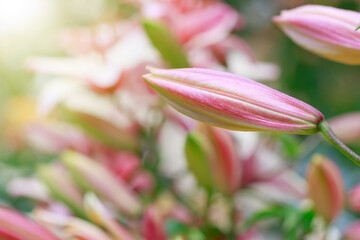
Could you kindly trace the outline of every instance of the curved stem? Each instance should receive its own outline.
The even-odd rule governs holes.
[[[360,165],[360,156],[358,155],[345,145],[335,134],[330,127],[328,123],[324,120],[319,123],[319,129],[330,143],[332,144],[341,152],[347,157],[352,160],[352,161],[358,165]]]

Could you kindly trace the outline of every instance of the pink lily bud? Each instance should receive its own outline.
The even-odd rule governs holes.
[[[130,214],[138,214],[141,209],[140,202],[135,194],[125,182],[118,178],[104,166],[97,162],[81,154],[74,152],[67,152],[62,155],[63,162],[73,175],[75,181],[83,188],[91,190],[112,202],[120,209],[124,212]]]
[[[230,133],[225,130],[204,124],[201,124],[197,132],[190,134],[187,139],[185,146],[185,151],[189,169],[192,171],[200,184],[206,187],[213,187],[225,193],[232,193],[236,191],[240,185],[241,177],[241,163],[240,159],[237,155],[237,152],[235,142]]]
[[[302,47],[325,58],[345,64],[360,65],[360,32],[355,30],[360,21],[360,13],[358,12],[334,8],[333,7],[312,5],[306,5],[294,9],[281,12],[280,16],[274,17],[275,23],[295,42]]]
[[[84,217],[83,206],[83,194],[77,186],[72,180],[70,174],[62,166],[58,165],[43,165],[38,168],[37,171],[39,177],[46,185],[54,197],[60,200],[68,206],[75,214],[79,216]]]
[[[171,105],[176,109],[186,115],[209,124],[232,130],[251,131],[267,131],[282,132],[300,134],[313,134],[318,132],[318,124],[324,117],[318,110],[303,102],[271,88],[254,81],[229,73],[206,69],[174,69],[168,70],[149,68],[151,73],[143,76],[150,86],[156,91]]]
[[[92,193],[88,193],[85,197],[85,210],[88,215],[89,218],[95,223],[103,227],[111,233],[115,239],[128,240],[132,240],[134,239],[131,235],[123,226],[119,224],[116,220],[110,213],[102,202],[97,198],[95,194]]]
[[[329,120],[329,123],[331,127],[337,136],[345,143],[360,143],[360,112],[351,112],[353,113],[349,113],[334,117]]]
[[[314,155],[309,166],[306,177],[308,185],[308,193],[311,200],[313,201],[315,209],[326,221],[330,222],[335,219],[337,215],[341,212],[344,205],[344,194],[345,190],[341,173],[337,166],[329,159],[321,155],[316,154],[318,155]]]
[[[145,212],[143,217],[142,228],[142,233],[145,240],[165,240],[167,239],[164,227],[164,223],[163,218],[159,210],[154,206],[149,206]]]
[[[90,222],[83,219],[65,215],[54,212],[49,211],[41,208],[36,208],[32,213],[35,220],[43,225],[55,230],[59,230],[57,232],[62,239],[69,239],[70,235],[74,240],[112,240],[101,228]]]
[[[59,240],[58,238],[46,229],[34,222],[29,219],[20,213],[14,210],[1,206],[0,207],[0,239],[21,240],[21,239],[32,240]]]
[[[360,212],[360,184],[358,184],[350,191],[349,196],[349,208],[354,211],[356,212]]]
[[[91,223],[78,218],[70,218],[65,226],[65,232],[67,233],[76,239],[83,240],[111,240],[110,236],[107,235],[102,229]]]
[[[342,239],[347,240],[360,240],[360,221],[358,220],[351,224],[346,230],[344,235]]]

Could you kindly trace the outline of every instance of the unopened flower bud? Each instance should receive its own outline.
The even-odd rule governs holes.
[[[354,11],[339,9],[327,6],[313,5],[306,5],[290,10],[286,10],[281,12],[280,16],[274,17],[275,23],[295,42],[302,47],[325,58],[345,64],[360,65],[360,31],[355,31],[360,21],[360,13]]]

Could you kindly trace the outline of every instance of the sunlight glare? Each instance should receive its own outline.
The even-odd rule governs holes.
[[[0,34],[19,33],[17,32],[31,31],[32,28],[37,27],[43,23],[46,17],[46,12],[48,5],[46,0],[0,0]]]

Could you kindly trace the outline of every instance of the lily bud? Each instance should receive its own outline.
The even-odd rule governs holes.
[[[344,194],[345,190],[344,188],[343,179],[340,171],[336,165],[332,161],[325,157],[317,154],[312,159],[309,167],[307,171],[307,175],[306,177],[308,185],[308,193],[311,200],[313,201],[315,209],[326,221],[330,222],[335,219],[337,215],[341,212],[344,204]]]
[[[141,209],[140,202],[135,194],[121,179],[117,178],[105,167],[84,155],[74,152],[67,152],[62,155],[63,162],[73,175],[74,179],[82,188],[93,191],[100,196],[102,196],[115,204],[120,209],[126,213],[133,214],[138,214]]]
[[[79,216],[84,217],[83,206],[83,195],[79,188],[75,184],[72,180],[70,175],[65,169],[60,166],[56,165],[43,165],[38,168],[37,173],[40,178],[46,185],[50,191],[53,196],[58,199],[65,203],[69,208],[71,208],[74,213]]]
[[[360,32],[355,31],[360,21],[360,13],[353,11],[334,8],[332,7],[316,5],[306,5],[290,10],[282,11],[280,15],[275,17],[274,18],[275,23],[295,42],[302,47],[325,58],[338,62],[346,64],[356,65],[360,65]]]
[[[167,238],[164,227],[164,221],[163,217],[160,212],[155,206],[151,205],[146,210],[143,216],[142,225],[142,234],[145,240],[166,240]]]
[[[67,222],[65,226],[65,232],[76,239],[87,240],[111,240],[111,239],[102,229],[91,223],[78,218],[70,218]]]
[[[237,155],[236,145],[230,133],[225,130],[203,124],[202,123],[196,132],[189,134],[189,135],[186,141],[185,148],[186,157],[189,169],[193,172],[198,182],[205,187],[209,188],[213,187],[225,193],[233,193],[240,186],[241,176],[241,162]]]
[[[150,74],[144,75],[143,77],[153,89],[159,93],[166,101],[176,109],[186,115],[209,124],[232,130],[251,131],[265,131],[282,132],[300,134],[313,134],[319,131],[318,126],[319,122],[323,120],[323,116],[318,110],[303,102],[257,82],[229,73],[205,69],[174,69],[168,70],[149,68]]]
[[[0,206],[0,239],[16,239],[39,240],[59,240],[58,238],[46,229],[34,222],[29,219],[20,213],[14,210],[4,207]]]
[[[103,227],[111,233],[114,237],[114,238],[124,240],[132,240],[134,239],[128,231],[121,225],[115,219],[106,208],[102,202],[97,198],[95,194],[91,193],[88,193],[85,197],[85,210],[88,215],[89,218],[95,223]]]

